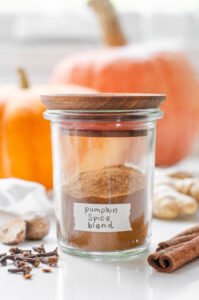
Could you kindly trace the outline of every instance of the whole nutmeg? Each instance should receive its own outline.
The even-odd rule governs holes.
[[[14,219],[6,223],[2,226],[0,228],[0,242],[10,245],[18,244],[24,241],[26,234],[26,225],[24,221],[19,218],[18,219]]]
[[[25,222],[26,224],[26,239],[33,240],[40,240],[46,236],[48,234],[50,225],[48,217],[45,214],[41,213],[29,212],[22,216],[22,218]]]

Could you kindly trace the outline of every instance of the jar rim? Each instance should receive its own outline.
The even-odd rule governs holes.
[[[53,122],[66,121],[70,120],[77,121],[114,121],[112,120],[118,121],[116,120],[123,121],[140,121],[142,120],[151,121],[159,119],[163,117],[163,113],[159,108],[156,108],[152,109],[146,109],[124,110],[92,110],[94,111],[87,110],[89,111],[83,110],[65,110],[49,109],[44,112],[44,118]]]

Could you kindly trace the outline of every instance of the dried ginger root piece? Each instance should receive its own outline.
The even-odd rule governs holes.
[[[173,187],[177,192],[190,196],[194,198],[199,202],[199,178],[197,177],[173,177],[169,175],[165,175],[165,173],[168,174],[167,171],[158,170],[156,173],[155,185],[158,185],[160,182]],[[184,174],[185,176],[185,171]]]
[[[185,170],[176,168],[156,168],[156,177],[158,181],[158,177],[164,177],[168,179],[172,184],[178,192],[194,197],[198,202],[199,200],[199,177],[195,174]]]
[[[199,203],[199,178],[186,178],[182,179],[175,179],[174,181],[174,185],[177,191],[184,194],[191,196],[197,200]]]
[[[0,240],[1,242],[9,245],[18,244],[24,241],[26,234],[26,225],[24,221],[20,219],[13,219],[5,224],[1,227],[0,228]]]
[[[158,218],[167,219],[171,219],[180,216],[190,215],[195,213],[198,207],[197,202],[193,197],[180,193],[176,190],[174,186],[172,181],[167,177],[163,177],[157,182],[155,182],[155,185],[153,201],[153,215]]]
[[[199,178],[195,177],[194,173],[188,172],[181,169],[175,168],[167,169],[156,169],[155,178],[155,184],[154,205],[157,207],[154,207],[154,215],[161,218],[173,218],[182,215],[186,215],[191,214],[195,212],[197,208],[196,203],[199,202]],[[164,190],[164,193],[160,192]]]

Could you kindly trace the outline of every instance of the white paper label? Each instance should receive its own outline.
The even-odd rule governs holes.
[[[132,229],[130,223],[130,208],[131,208],[130,204],[112,204],[108,205],[104,204],[94,204],[78,203],[74,203],[74,215],[75,225],[74,229],[80,231],[103,232],[114,232],[131,231]]]

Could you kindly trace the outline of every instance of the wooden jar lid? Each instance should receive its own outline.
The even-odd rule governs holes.
[[[166,95],[158,94],[145,94],[123,93],[97,93],[95,94],[59,94],[45,95],[41,95],[41,100],[46,107],[51,110],[84,110],[88,111],[113,110],[123,110],[146,109],[158,108],[166,98]]]

